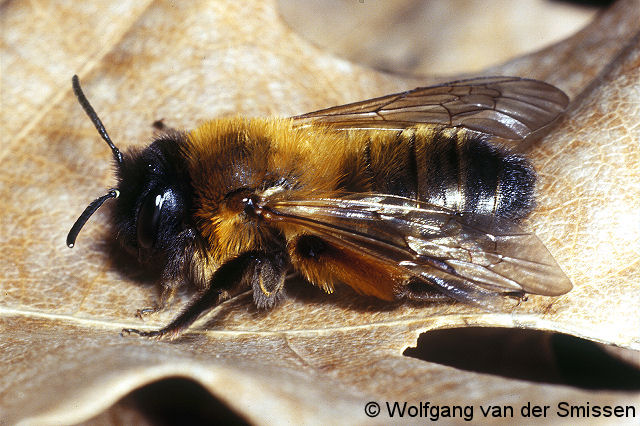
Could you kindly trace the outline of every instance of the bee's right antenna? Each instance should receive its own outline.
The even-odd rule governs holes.
[[[114,157],[118,164],[122,164],[123,158],[121,153],[111,140],[104,126],[93,108],[84,94],[81,88],[78,76],[74,75],[72,78],[72,86],[75,94],[80,104],[96,128],[98,132],[112,150]]]
[[[100,197],[95,200],[87,207],[76,221],[68,234],[66,242],[68,247],[70,248],[74,247],[77,236],[84,225],[87,221],[92,215],[107,199],[114,198],[118,198],[120,192],[116,189],[111,189],[108,193]]]

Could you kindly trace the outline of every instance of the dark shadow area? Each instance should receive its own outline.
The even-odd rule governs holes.
[[[551,339],[553,349],[559,369],[568,383],[574,386],[589,389],[630,390],[640,390],[640,369],[633,366],[609,354],[599,345],[590,341],[563,334],[552,334]]]
[[[124,279],[131,280],[144,287],[148,287],[152,289],[156,288],[161,281],[162,270],[160,268],[147,265],[141,265],[136,256],[126,252],[119,243],[116,238],[109,238],[106,242],[108,257],[114,270],[121,274]],[[117,235],[115,230],[112,225],[110,228],[111,235]]]
[[[415,348],[407,348],[403,355],[464,370],[536,382],[568,385],[589,390],[640,390],[640,370],[633,366],[612,356],[596,343],[567,335],[539,331],[495,328],[462,328],[460,329],[438,330],[422,334]]]
[[[162,380],[149,384],[134,391],[124,398],[122,404],[137,412],[152,425],[168,426],[175,425],[204,424],[248,425],[247,420],[237,414],[221,401],[213,396],[204,388],[192,380],[177,377]]]
[[[593,7],[604,8],[609,6],[613,4],[616,0],[553,0],[557,3],[565,3],[571,5],[576,5],[589,7]]]

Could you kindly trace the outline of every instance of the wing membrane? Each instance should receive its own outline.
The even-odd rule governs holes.
[[[535,235],[523,232],[517,225],[509,221],[470,214],[460,214],[445,208],[414,200],[390,195],[355,194],[344,198],[277,201],[266,204],[269,220],[277,220],[305,228],[308,232],[326,240],[336,246],[354,250],[407,274],[439,287],[440,291],[458,300],[489,304],[499,294],[523,292],[552,296],[563,294],[572,288],[570,281],[541,242]]]
[[[568,105],[568,97],[560,90],[546,83],[540,81],[515,77],[489,77],[457,81],[435,86],[419,88],[404,92],[321,110],[293,117],[302,126],[309,124],[323,124],[344,130],[357,128],[362,129],[399,130],[419,124],[434,124],[446,127],[460,127],[509,141],[518,141],[539,133],[558,118]]]

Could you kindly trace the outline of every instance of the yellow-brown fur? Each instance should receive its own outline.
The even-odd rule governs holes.
[[[229,259],[249,250],[268,250],[279,235],[284,236],[293,266],[311,282],[331,293],[335,281],[345,282],[362,293],[389,300],[393,298],[393,286],[397,283],[393,273],[364,258],[360,259],[356,253],[345,251],[325,254],[324,259],[303,259],[295,253],[296,237],[306,234],[304,229],[286,222],[266,224],[248,216],[225,196],[235,189],[246,188],[259,196],[263,194],[280,200],[334,197],[346,188],[352,191],[363,192],[369,190],[371,178],[364,172],[368,165],[362,159],[365,146],[373,146],[371,155],[382,179],[388,174],[387,168],[398,168],[404,165],[402,157],[387,156],[394,147],[385,148],[382,143],[367,143],[378,136],[373,132],[336,132],[324,126],[294,127],[290,119],[256,119],[231,118],[208,121],[188,134],[188,140],[183,149],[195,191],[196,216],[199,220],[201,232],[209,244],[213,261],[211,270]],[[281,179],[286,179],[287,189],[273,189]]]
[[[265,205],[275,205],[279,202],[341,197],[346,193],[375,193],[390,194],[425,201],[436,200],[443,205],[462,211],[464,207],[466,157],[464,151],[469,144],[468,133],[463,130],[428,124],[416,124],[401,131],[378,131],[374,130],[340,131],[321,125],[296,126],[291,119],[257,119],[229,118],[209,121],[189,133],[182,152],[194,187],[194,207],[200,233],[208,243],[209,262],[203,277],[210,277],[218,266],[246,252],[255,251],[286,250],[292,266],[308,280],[328,292],[333,292],[334,282],[344,282],[360,293],[392,301],[398,287],[409,278],[406,271],[396,265],[383,262],[351,245],[343,244],[339,238],[327,244],[323,253],[311,257],[297,252],[298,238],[315,234],[312,223],[267,212],[247,214],[247,196]],[[433,179],[448,183],[441,185],[433,183]]]

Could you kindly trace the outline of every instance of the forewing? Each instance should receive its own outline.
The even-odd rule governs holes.
[[[355,129],[399,130],[419,124],[433,124],[445,127],[460,127],[507,141],[516,141],[543,133],[545,128],[557,119],[567,107],[569,99],[561,90],[544,82],[516,77],[489,77],[457,81],[435,86],[414,89],[409,91],[317,111],[293,117],[297,125],[314,124],[325,124],[341,130]]]
[[[492,296],[522,292],[552,296],[563,294],[571,290],[572,284],[536,235],[523,232],[515,223],[501,219],[493,219],[471,214],[459,214],[445,208],[401,197],[386,195],[363,195],[359,194],[343,198],[277,201],[265,204],[266,220],[281,221],[300,227],[338,247],[344,247],[374,258],[401,272],[438,286],[441,292],[456,299],[486,305],[491,303]]]

